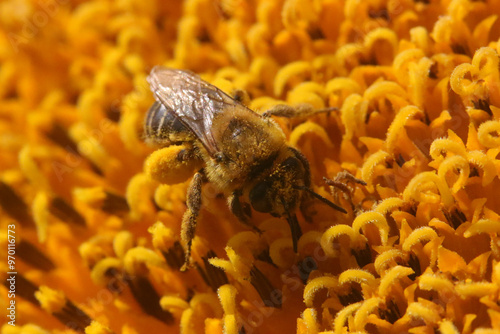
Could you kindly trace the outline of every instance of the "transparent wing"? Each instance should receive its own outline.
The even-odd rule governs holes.
[[[156,98],[160,102],[173,112],[185,126],[191,130],[202,143],[210,155],[213,156],[219,151],[211,130],[214,117],[219,113],[223,112],[228,107],[235,107],[238,103],[233,99],[216,87],[204,81],[197,75],[190,72],[158,66],[155,66],[151,71],[147,79]]]

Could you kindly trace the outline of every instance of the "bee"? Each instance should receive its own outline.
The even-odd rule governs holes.
[[[168,170],[160,171],[167,183],[182,182],[194,173],[188,189],[186,202],[187,208],[182,220],[181,237],[185,253],[184,270],[189,266],[191,246],[194,237],[197,220],[202,204],[201,190],[203,183],[210,182],[226,196],[228,205],[232,213],[244,224],[260,232],[258,228],[251,222],[251,209],[277,217],[284,217],[290,226],[294,251],[297,252],[297,242],[301,235],[301,229],[295,212],[299,208],[306,219],[310,219],[305,203],[313,197],[318,199],[337,210],[346,213],[344,209],[311,190],[311,178],[309,164],[305,156],[296,149],[287,145],[285,136],[282,130],[269,116],[273,115],[272,110],[262,115],[255,112],[214,86],[203,80],[196,74],[186,71],[157,66],[151,70],[147,80],[156,100],[146,115],[144,132],[148,141],[166,147],[169,151],[167,156],[172,159],[165,164]],[[276,114],[292,115],[288,107],[276,108]]]

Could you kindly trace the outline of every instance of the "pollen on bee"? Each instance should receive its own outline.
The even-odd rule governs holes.
[[[148,176],[161,183],[168,184],[175,184],[183,182],[193,175],[196,170],[202,167],[202,161],[193,155],[192,148],[185,145],[172,145],[153,152],[147,159],[145,163],[145,171]]]

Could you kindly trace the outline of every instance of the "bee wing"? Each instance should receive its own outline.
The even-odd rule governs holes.
[[[185,71],[158,66],[155,66],[148,77],[148,81],[153,92],[158,100],[175,114],[184,125],[191,130],[202,143],[210,155],[214,156],[219,150],[211,129],[214,117],[219,113],[223,112],[228,107],[237,107],[237,102],[216,87],[204,81],[196,74]]]

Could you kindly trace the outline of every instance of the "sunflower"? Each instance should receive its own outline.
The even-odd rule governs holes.
[[[0,197],[2,307],[5,311],[1,333],[31,333],[212,333],[407,333],[497,333],[500,329],[500,57],[500,5],[499,1],[436,0],[209,0],[159,1],[7,0],[0,3]],[[313,190],[346,209],[346,215],[318,202],[311,223],[298,216],[303,232],[295,252],[287,221],[259,213],[251,218],[262,234],[240,225],[217,188],[207,183],[202,190],[203,206],[192,248],[192,269],[181,271],[185,252],[180,239],[180,223],[186,208],[186,192],[190,181],[162,183],[151,171],[162,167],[156,148],[145,144],[144,117],[154,100],[145,77],[155,64],[192,71],[230,95],[243,91],[245,105],[260,114],[279,104],[330,111],[298,119],[276,118],[290,145],[301,151],[310,163]]]

